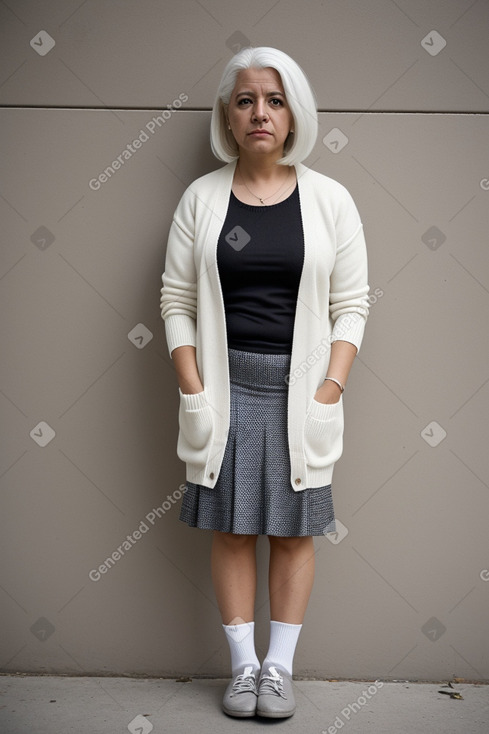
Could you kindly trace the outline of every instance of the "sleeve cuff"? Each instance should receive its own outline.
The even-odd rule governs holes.
[[[354,344],[359,352],[365,330],[366,320],[363,316],[356,312],[342,314],[335,322],[331,339],[332,342],[342,340]]]
[[[168,348],[170,354],[176,347],[187,345],[196,346],[196,327],[195,320],[189,316],[181,314],[177,314],[172,316],[167,317],[165,321],[165,329]]]

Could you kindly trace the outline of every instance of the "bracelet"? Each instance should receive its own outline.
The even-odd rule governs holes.
[[[341,393],[343,393],[345,388],[344,387],[341,383],[340,381],[335,378],[331,377],[326,377],[325,380],[330,380],[337,384],[341,391]]]

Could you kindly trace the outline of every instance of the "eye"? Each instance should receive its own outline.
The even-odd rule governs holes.
[[[274,106],[278,107],[279,106],[283,106],[283,102],[281,99],[277,98],[271,98],[270,101],[273,107]]]
[[[238,102],[238,106],[243,105],[249,103],[250,103],[253,101],[249,98],[241,98]]]

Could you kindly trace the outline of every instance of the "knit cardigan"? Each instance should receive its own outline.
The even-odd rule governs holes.
[[[323,404],[313,398],[327,374],[332,341],[345,340],[360,348],[368,313],[367,257],[362,224],[351,195],[339,182],[297,163],[296,168],[304,237],[304,259],[298,294],[292,344],[290,372],[288,376],[288,403],[287,426],[292,489],[296,491],[330,485],[334,466],[343,451],[343,397],[336,404]],[[169,235],[161,291],[161,315],[164,320],[169,352],[182,345],[195,345],[197,366],[204,388],[199,394],[183,394],[179,388],[179,431],[176,454],[186,463],[186,480],[213,489],[218,478],[229,432],[230,416],[230,392],[225,313],[217,263],[217,242],[226,217],[236,161],[195,180],[184,193],[175,211]]]

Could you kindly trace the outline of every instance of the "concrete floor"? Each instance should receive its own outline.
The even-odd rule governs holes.
[[[194,679],[188,682],[179,682],[174,679],[40,676],[19,675],[0,676],[0,733],[5,734],[113,734],[129,732],[133,734],[203,734],[227,734],[234,732],[256,732],[271,727],[281,731],[313,734],[412,734],[489,734],[489,684],[453,684],[464,700],[456,700],[438,692],[445,683],[378,682],[339,682],[294,680],[297,711],[291,719],[273,720],[255,718],[238,720],[228,717],[221,712],[220,704],[228,679]]]

